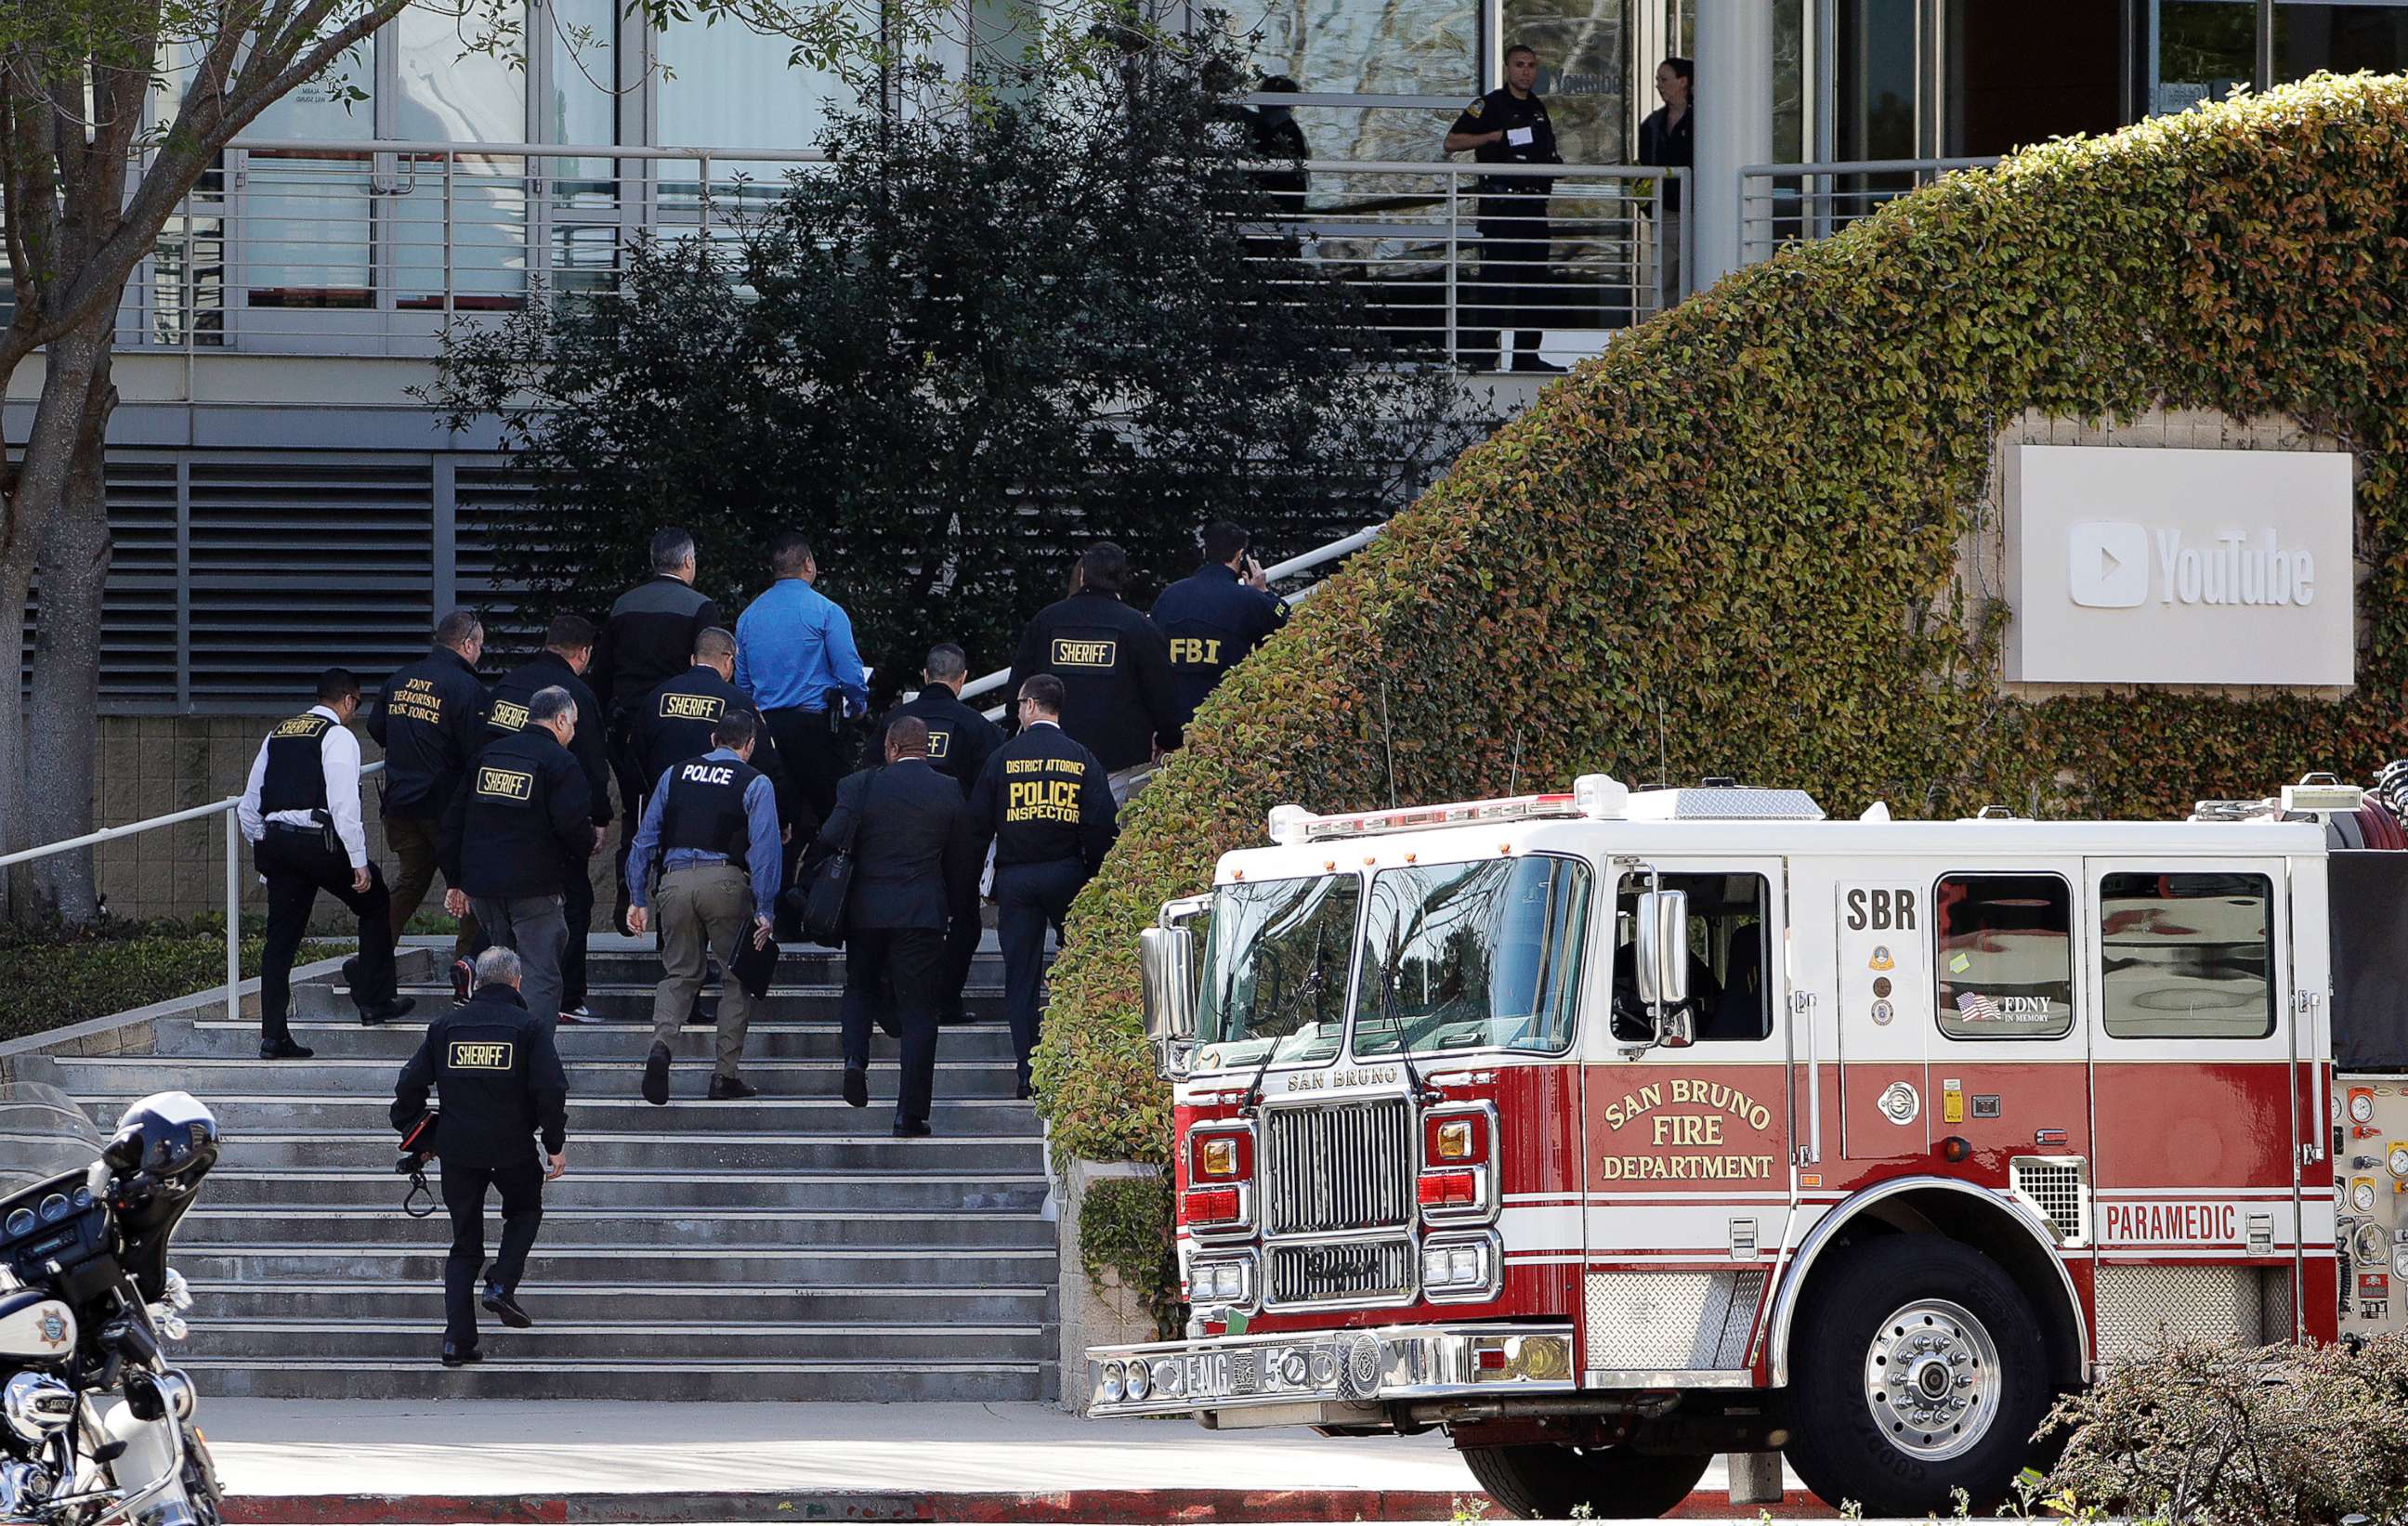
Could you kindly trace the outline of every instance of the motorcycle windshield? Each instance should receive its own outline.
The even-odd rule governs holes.
[[[82,1171],[99,1158],[107,1141],[79,1105],[56,1088],[37,1083],[0,1083],[0,1201],[70,1171]]]

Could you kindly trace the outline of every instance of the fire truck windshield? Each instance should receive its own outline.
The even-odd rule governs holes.
[[[1360,880],[1354,875],[1263,881],[1223,886],[1215,893],[1197,1021],[1200,1063],[1219,1068],[1264,1063],[1275,1051],[1280,1059],[1320,1061],[1335,1057],[1341,1042],[1358,920]]]
[[[1591,871],[1579,861],[1533,856],[1385,870],[1374,876],[1365,925],[1366,964],[1355,1005],[1354,1055],[1394,1055],[1402,1042],[1410,1054],[1495,1048],[1550,1053],[1564,1050],[1572,1037],[1588,918]]]

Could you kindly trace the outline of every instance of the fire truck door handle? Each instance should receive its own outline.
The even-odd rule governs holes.
[[[2319,1053],[2314,1016],[2322,1000],[2324,993],[2312,990],[2295,991],[2295,1053],[2300,1036],[2305,1036],[2311,1088],[2307,1130],[2308,1139],[2300,1146],[2301,1163],[2312,1166],[2326,1159],[2324,1142],[2332,1128],[2326,1095],[2326,1062]]]
[[[1793,991],[1790,1000],[1793,1026],[1803,1026],[1806,1040],[1808,1093],[1808,1141],[1793,1150],[1798,1165],[1818,1164],[1821,1158],[1821,1132],[1819,1044],[1813,1014],[1816,997],[1810,991]]]

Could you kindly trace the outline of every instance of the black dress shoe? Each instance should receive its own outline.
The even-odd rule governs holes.
[[[924,1120],[910,1120],[898,1119],[894,1122],[893,1134],[896,1137],[927,1137],[933,1134],[931,1126]]]
[[[760,1095],[758,1087],[740,1077],[727,1077],[715,1075],[710,1083],[707,1093],[708,1100],[714,1101],[744,1100]]]
[[[481,1300],[482,1307],[498,1317],[506,1326],[515,1329],[530,1328],[534,1322],[511,1294],[495,1282],[485,1284]]]
[[[665,1105],[668,1100],[668,1076],[672,1056],[667,1044],[656,1041],[649,1052],[641,1085],[641,1096],[652,1105]]]
[[[845,1101],[851,1107],[861,1108],[867,1106],[868,1099],[866,1071],[862,1068],[847,1066],[844,1071],[842,1084],[842,1094]]]
[[[365,1025],[374,1026],[403,1017],[414,1009],[414,997],[401,996],[383,1003],[360,1006],[361,1020]]]
[[[480,1349],[472,1344],[464,1348],[453,1342],[448,1340],[442,1343],[440,1360],[443,1366],[450,1368],[480,1363],[483,1359]]]
[[[308,1059],[314,1057],[314,1049],[299,1044],[289,1037],[270,1043],[262,1043],[257,1050],[262,1060]]]

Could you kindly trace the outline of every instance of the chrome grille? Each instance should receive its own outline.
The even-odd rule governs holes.
[[[1410,1238],[1273,1247],[1269,1251],[1267,1307],[1359,1301],[1401,1302],[1410,1299],[1414,1288],[1415,1258]]]
[[[1344,1105],[1268,1108],[1266,1147],[1267,1233],[1272,1236],[1410,1227],[1416,1214],[1412,1108],[1405,1098],[1388,1097]]]

